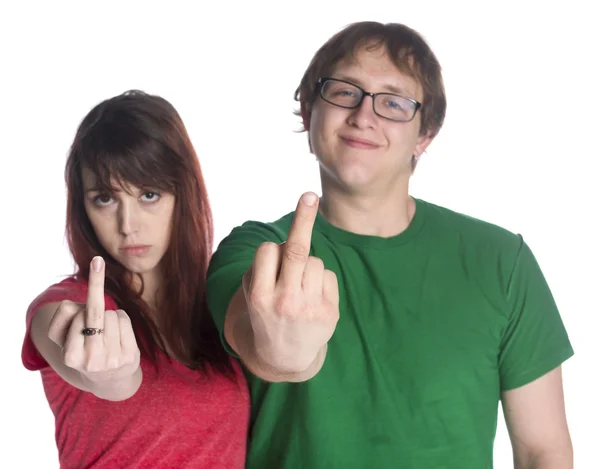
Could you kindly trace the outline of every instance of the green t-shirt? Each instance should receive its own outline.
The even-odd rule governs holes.
[[[481,469],[493,467],[493,447],[501,392],[524,385],[554,369],[574,353],[550,290],[532,253],[521,237],[493,225],[417,199],[416,213],[408,229],[396,236],[388,238],[352,234],[335,227],[318,214],[312,238],[311,255],[321,258],[326,268],[337,274],[340,296],[340,319],[328,346],[327,358],[319,374],[305,383],[266,383],[247,372],[252,398],[252,414],[247,465],[248,469],[350,469],[354,468]],[[247,222],[236,228],[221,242],[212,259],[208,277],[208,301],[218,327],[222,330],[227,307],[260,242],[285,242],[294,212],[273,223]]]

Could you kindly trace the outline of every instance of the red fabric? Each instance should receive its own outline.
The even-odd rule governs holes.
[[[34,300],[27,311],[27,328],[22,351],[23,365],[30,370],[40,370],[46,396],[56,421],[56,438],[61,468],[111,468],[244,468],[250,405],[247,385],[240,366],[234,361],[238,383],[219,375],[205,376],[189,369],[177,362],[169,363],[165,355],[160,361],[158,374],[151,363],[142,358],[143,381],[137,393],[129,399],[119,402],[102,400],[67,383],[50,367],[38,352],[30,337],[30,327],[34,315],[44,304],[65,300],[85,302],[88,283],[67,279],[49,288]],[[107,309],[117,309],[115,302],[106,295],[105,302]]]

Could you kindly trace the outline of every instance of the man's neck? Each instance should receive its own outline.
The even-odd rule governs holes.
[[[375,236],[387,238],[400,234],[408,228],[414,216],[416,209],[414,200],[408,193],[408,186],[406,185],[396,187],[392,190],[376,194],[353,194],[342,191],[337,188],[329,188],[324,185],[320,206],[321,215],[330,223],[340,229],[357,234]]]

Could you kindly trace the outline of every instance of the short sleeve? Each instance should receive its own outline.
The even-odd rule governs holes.
[[[233,356],[239,358],[226,341],[223,332],[224,328],[225,316],[231,300],[236,291],[240,288],[243,276],[253,262],[255,251],[263,242],[269,242],[282,243],[287,237],[287,233],[283,232],[273,225],[259,222],[249,221],[233,229],[231,233],[221,242],[212,257],[209,266],[207,277],[207,298],[208,306],[218,329],[225,349]]]
[[[522,241],[507,288],[507,295],[510,315],[508,325],[504,334],[499,359],[501,390],[506,391],[528,384],[559,366],[574,354],[568,335],[550,289],[534,256],[528,245]]]
[[[33,319],[40,308],[47,304],[67,300],[78,302],[85,303],[87,296],[87,282],[78,280],[71,277],[51,286],[35,298],[29,306],[26,313],[26,329],[21,353],[23,366],[27,369],[34,371],[50,366],[38,351],[31,338],[30,332]],[[105,303],[108,309],[117,309],[111,297],[105,295]]]

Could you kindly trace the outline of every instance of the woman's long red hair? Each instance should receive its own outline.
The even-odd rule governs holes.
[[[168,350],[180,362],[193,369],[211,369],[229,374],[232,364],[221,344],[218,332],[208,310],[205,299],[206,273],[213,246],[213,221],[206,188],[198,159],[183,122],[174,107],[163,98],[138,91],[130,91],[102,102],[92,109],[80,124],[68,156],[65,173],[68,194],[66,231],[68,244],[77,268],[76,277],[87,281],[91,259],[98,254],[106,260],[105,290],[131,318],[142,355],[156,364],[159,352]],[[111,182],[158,189],[174,194],[175,200],[170,245],[161,262],[165,280],[163,302],[156,316],[141,298],[141,292],[132,290],[132,274],[112,258],[99,242],[85,211],[82,175],[82,167],[88,167],[96,176],[100,188],[110,191]]]

